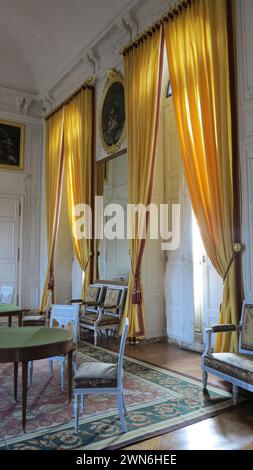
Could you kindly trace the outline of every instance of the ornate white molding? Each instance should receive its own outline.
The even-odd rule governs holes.
[[[253,99],[253,66],[252,43],[252,29],[253,15],[252,0],[244,0],[239,2],[240,4],[237,8],[237,12],[240,16],[240,31],[242,39],[242,44],[243,46],[241,51],[242,53],[243,79],[244,100],[246,102]]]
[[[54,98],[54,107],[66,98],[69,93],[70,93],[84,81],[84,79],[92,74],[96,76],[97,81],[105,74],[107,69],[117,67],[122,61],[120,54],[120,49],[147,27],[153,20],[160,17],[169,7],[173,0],[155,0],[132,0],[110,23],[107,27],[98,34],[97,38],[88,45],[74,58],[69,66],[63,72],[60,77],[42,92],[39,96],[40,100],[49,95]]]
[[[245,111],[243,115],[241,115],[241,120],[242,134],[242,138],[246,140],[247,139],[253,140],[253,108],[246,111]]]
[[[100,33],[96,38],[81,51],[62,72],[60,76],[38,95],[26,93],[16,90],[0,87],[0,108],[4,111],[22,114],[26,116],[42,117],[53,109],[60,101],[64,99],[77,87],[83,82],[86,77],[92,74],[96,75],[97,80],[102,77],[108,68],[116,67],[122,60],[119,53],[121,48],[129,42],[150,24],[155,19],[160,17],[164,12],[168,10],[169,6],[174,0],[137,0],[129,0],[127,5]]]
[[[245,294],[247,298],[253,298],[253,246],[252,242],[253,236],[253,222],[252,218],[253,206],[253,143],[249,146],[245,146],[243,153],[244,165],[243,178],[246,191],[244,191],[244,198],[243,205],[244,209],[243,218],[243,242],[245,245],[246,249],[243,256],[244,266],[244,274]]]
[[[32,94],[26,93],[16,90],[9,89],[5,87],[0,87],[0,108],[1,112],[9,112],[14,114],[23,115],[23,114],[27,116],[38,118],[42,116],[42,108],[39,101],[38,96]]]

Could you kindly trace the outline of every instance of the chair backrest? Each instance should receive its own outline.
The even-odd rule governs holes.
[[[94,284],[91,284],[88,289],[85,299],[86,302],[98,302],[99,300],[100,295],[102,288],[101,286],[98,286]]]
[[[250,304],[245,301],[243,303],[241,318],[241,331],[239,341],[239,352],[249,354],[253,354],[253,304]]]
[[[112,315],[118,317],[119,317],[120,320],[123,312],[125,304],[127,291],[127,286],[123,286],[113,285],[113,282],[111,285],[105,286],[105,293],[103,302],[106,307],[108,307],[112,306],[112,310],[105,310],[104,313],[106,315]],[[117,308],[116,309],[113,307],[117,306]]]
[[[12,304],[13,300],[13,296],[14,288],[13,286],[1,286],[0,289],[0,303],[3,304]]]
[[[118,360],[118,371],[117,369],[118,385],[121,384],[122,384],[123,376],[123,365],[124,355],[126,343],[128,329],[129,325],[129,321],[127,317],[124,322],[123,331],[122,329],[122,334],[120,342],[120,346]]]
[[[53,304],[52,306],[50,320],[50,327],[55,326],[55,322],[57,322],[59,328],[69,328],[70,324],[73,324],[73,338],[76,344],[78,339],[79,317],[79,310],[80,306],[78,304],[68,305],[59,305]]]

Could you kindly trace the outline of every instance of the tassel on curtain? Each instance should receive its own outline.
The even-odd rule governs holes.
[[[232,3],[225,0],[196,0],[180,9],[176,15],[170,15],[164,24],[173,100],[175,109],[182,156],[192,204],[207,254],[215,268],[224,281],[223,297],[220,318],[221,323],[239,323],[242,291],[241,284],[240,253],[240,229],[240,203],[238,155],[234,138],[237,132],[233,119],[235,111],[231,106],[236,99],[231,84],[233,78],[230,57],[232,44],[228,44],[230,24],[228,20]],[[216,351],[237,351],[238,341],[236,333],[217,336]]]
[[[61,202],[61,198],[63,178],[64,171],[63,126],[64,111],[63,108],[58,111],[46,121],[46,136],[45,140],[46,154],[45,158],[46,160],[46,222],[47,232],[48,254],[48,265],[46,277],[44,285],[43,295],[41,304],[40,311],[44,312],[47,304],[49,291],[52,291],[52,304],[54,301],[54,259],[55,249],[59,226],[59,221]]]
[[[156,157],[160,102],[163,62],[164,40],[163,29],[158,25],[146,38],[124,52],[125,78],[125,92],[126,114],[128,146],[128,199],[130,204],[143,204],[147,207],[151,201]],[[129,324],[128,337],[131,342],[144,338],[144,315],[141,279],[141,266],[145,243],[145,239],[138,239],[138,217],[136,217],[134,231],[134,238],[130,243],[130,252],[132,269],[129,280],[128,293],[124,315],[129,318]],[[148,223],[148,214],[146,220]]]
[[[91,173],[92,169],[92,154],[93,110],[93,88],[86,88],[82,89],[64,108],[64,143],[66,164],[67,193],[69,220],[71,231],[73,247],[75,255],[84,273],[84,281],[82,291],[82,298],[84,298],[88,287],[90,283],[90,261],[92,256],[91,249],[91,239],[87,238],[78,238],[76,233],[75,220],[76,222],[75,207],[78,204],[88,204],[91,208],[92,202]],[[86,225],[87,233],[88,234],[89,229]]]

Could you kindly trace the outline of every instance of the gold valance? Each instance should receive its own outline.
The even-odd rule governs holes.
[[[173,6],[159,19],[155,21],[152,25],[147,28],[134,40],[126,46],[121,50],[121,54],[124,56],[132,49],[138,47],[143,41],[152,36],[155,32],[159,30],[163,22],[167,22],[174,19],[176,17],[185,9],[196,0],[180,0],[175,2]]]

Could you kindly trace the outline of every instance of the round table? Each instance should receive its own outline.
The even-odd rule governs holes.
[[[8,317],[8,326],[11,327],[12,325],[12,316],[18,316],[18,320],[19,326],[20,328],[22,325],[22,321],[23,311],[22,307],[17,306],[10,304],[0,304],[0,317]]]
[[[22,362],[22,427],[25,431],[26,419],[27,391],[28,361],[30,361],[59,356],[63,356],[68,355],[68,397],[70,402],[72,398],[72,354],[74,345],[72,335],[67,329],[57,328],[36,327],[10,328],[0,328],[0,363],[14,362],[14,398],[17,402],[18,363]]]

